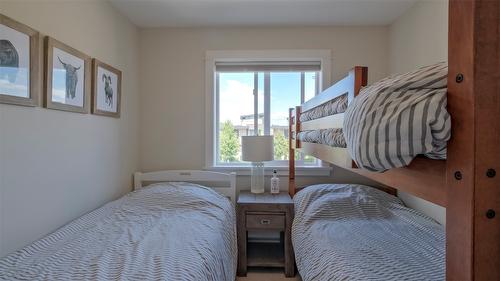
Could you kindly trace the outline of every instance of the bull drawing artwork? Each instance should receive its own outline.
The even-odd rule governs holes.
[[[58,58],[61,63],[66,71],[66,98],[74,99],[76,96],[76,88],[78,81],[78,77],[77,72],[81,67],[82,66],[76,67],[68,63],[64,63],[58,55]]]
[[[111,77],[110,75],[103,74],[102,77],[102,79],[105,84],[104,88],[105,94],[105,102],[108,106],[112,107],[113,101],[113,89],[111,85],[112,84]]]
[[[6,78],[10,83],[14,83],[16,79],[19,65],[19,56],[17,51],[14,46],[9,40],[1,39],[0,42],[0,68],[5,68],[5,71],[0,72],[0,78]]]

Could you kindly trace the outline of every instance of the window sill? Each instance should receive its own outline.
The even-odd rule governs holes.
[[[295,167],[295,176],[330,176],[332,168],[326,166],[322,167]],[[238,176],[251,176],[251,166],[213,166],[211,167],[206,167],[205,170],[220,172],[228,173],[232,172],[236,172]],[[275,168],[279,176],[289,176],[289,171],[288,167],[280,166],[275,167],[271,166],[265,166],[265,176],[271,176]]]

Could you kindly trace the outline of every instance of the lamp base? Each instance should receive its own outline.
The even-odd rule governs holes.
[[[262,162],[252,162],[251,173],[251,193],[264,193],[264,163]]]

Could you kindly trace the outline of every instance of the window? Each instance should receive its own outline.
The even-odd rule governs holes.
[[[287,173],[288,143],[288,108],[293,107],[309,99],[330,83],[331,69],[331,50],[297,50],[289,49],[287,50],[243,50],[207,51],[205,59],[205,89],[206,93],[205,124],[205,168],[227,172],[236,170],[241,175],[248,173],[249,163],[241,161],[241,151],[240,138],[244,135],[266,134],[274,135],[278,144],[276,150],[276,159],[274,163],[266,162],[266,166],[278,169],[282,175]],[[330,174],[330,168],[311,157],[303,159],[298,156],[296,175],[303,176],[326,176]],[[280,142],[285,145],[278,146]]]
[[[288,138],[289,134],[288,121],[288,109],[299,105],[318,93],[321,62],[293,62],[246,62],[216,63],[215,74],[216,116],[216,154],[216,165],[221,166],[228,165],[233,166],[249,164],[241,161],[241,137],[251,135],[274,135],[274,162],[269,164],[273,166],[287,166],[289,154],[288,149]],[[318,166],[319,162],[314,158],[296,154],[297,165],[308,166]]]

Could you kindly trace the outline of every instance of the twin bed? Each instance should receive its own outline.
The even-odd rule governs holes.
[[[226,281],[234,280],[236,272],[237,246],[235,225],[236,219],[234,207],[236,175],[199,171],[162,171],[135,175],[135,191],[128,194],[97,209],[70,223],[42,239],[0,260],[0,280],[203,280]],[[193,182],[202,182],[206,185],[216,186],[211,189]],[[154,183],[143,188],[141,183]]]
[[[427,216],[405,206],[397,197],[371,187],[353,184],[322,184],[309,186],[298,192],[294,198],[295,208],[295,217],[292,230],[292,237],[298,271],[304,281],[318,280],[445,280],[445,237],[443,227]]]

